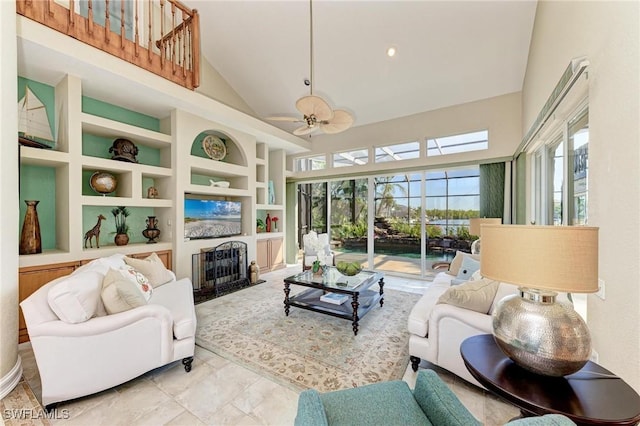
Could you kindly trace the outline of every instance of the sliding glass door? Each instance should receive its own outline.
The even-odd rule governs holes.
[[[368,268],[367,248],[368,240],[368,211],[367,207],[368,193],[368,179],[333,180],[329,184],[331,201],[330,206],[330,221],[331,235],[336,261],[357,262]]]
[[[416,275],[421,275],[422,268],[421,259],[421,249],[422,243],[421,230],[422,204],[421,187],[423,180],[423,173],[415,173],[389,176],[379,176],[374,178],[375,187],[373,192],[375,212],[373,227],[373,265],[375,269],[386,271],[393,271]]]
[[[312,230],[319,232],[329,232],[337,261],[356,261],[368,268],[429,278],[433,276],[432,267],[439,263],[450,261],[458,250],[470,252],[469,218],[479,216],[480,196],[480,171],[478,166],[442,171],[426,171],[303,184],[299,184],[299,194],[304,194],[305,200],[299,203],[299,218],[300,235]]]

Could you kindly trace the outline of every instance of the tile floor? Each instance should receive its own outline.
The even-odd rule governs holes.
[[[53,413],[58,418],[46,419],[38,402],[40,398],[40,383],[36,364],[30,344],[26,343],[18,346],[24,370],[22,382],[0,402],[0,408],[5,425],[46,424],[80,425],[292,425],[296,414],[298,393],[217,355],[196,346],[193,370],[187,375],[179,361],[152,371],[127,383],[91,396],[60,404]],[[424,362],[420,367],[436,369],[441,376],[470,411],[487,426],[503,424],[518,414],[518,410],[493,396],[445,371]],[[423,292],[430,283],[409,278],[386,275],[385,279],[386,287],[419,293]],[[266,274],[260,277],[269,280],[279,280],[300,270],[300,266],[296,265],[282,270]],[[408,365],[403,379],[413,388],[416,375]],[[10,419],[9,410],[19,410],[24,420]]]

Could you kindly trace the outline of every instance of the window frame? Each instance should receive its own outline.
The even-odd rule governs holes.
[[[573,183],[574,157],[574,145],[571,130],[573,124],[585,118],[587,129],[589,122],[589,111],[588,98],[586,98],[562,117],[556,116],[555,123],[541,133],[537,140],[527,152],[531,166],[530,174],[531,184],[530,198],[531,206],[531,223],[545,225],[579,225],[574,223],[575,209],[573,205],[573,189],[569,183]],[[554,203],[553,198],[554,184],[553,179],[554,156],[555,148],[562,143],[562,158],[563,164],[561,193],[561,217],[559,223],[554,223]],[[588,224],[588,182],[585,194],[586,199],[584,224]],[[585,173],[588,181],[588,165]]]
[[[426,157],[439,157],[458,154],[465,154],[480,151],[485,151],[489,149],[490,139],[490,134],[489,129],[482,129],[469,132],[455,134],[446,136],[430,137],[426,138],[426,144],[425,153]],[[449,145],[441,146],[438,145],[438,139],[445,140],[458,138],[462,138],[479,133],[485,133],[487,137],[483,140],[478,140],[455,143]],[[430,149],[430,144],[432,140],[437,146]],[[469,147],[472,149],[455,149],[455,147]],[[452,148],[456,150],[453,152],[444,152],[445,148],[447,150],[453,149]],[[429,153],[434,150],[439,153],[431,154]],[[474,147],[477,145],[483,145],[483,147]]]

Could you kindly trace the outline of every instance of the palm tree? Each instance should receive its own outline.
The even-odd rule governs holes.
[[[392,182],[393,176],[388,176],[386,177],[380,177],[376,178],[376,193],[375,197],[379,202],[376,211],[376,216],[381,216],[382,212],[386,210],[386,216],[390,216],[393,208],[397,205],[394,194],[397,192],[401,193],[399,195],[406,197],[408,192],[404,186],[397,182]]]

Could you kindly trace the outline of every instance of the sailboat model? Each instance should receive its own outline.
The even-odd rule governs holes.
[[[55,144],[49,123],[46,108],[39,98],[26,85],[25,90],[25,95],[18,103],[18,114],[19,118],[18,129],[18,138],[20,144],[33,147],[50,149]]]

